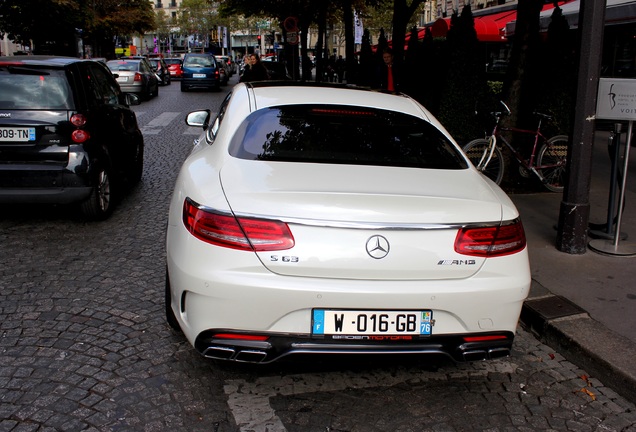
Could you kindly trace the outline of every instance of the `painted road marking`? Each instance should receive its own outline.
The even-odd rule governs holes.
[[[436,372],[424,371],[420,369],[409,369],[398,372],[378,370],[365,372],[361,375],[356,375],[351,372],[334,372],[265,377],[259,378],[251,383],[241,379],[225,381],[224,391],[228,396],[228,405],[241,432],[253,431],[286,432],[286,429],[270,405],[269,398],[279,395],[289,396],[317,392],[342,391],[348,389],[356,389],[394,386],[417,378],[423,381],[442,381],[467,377],[484,377],[491,373],[501,373],[510,374],[516,371],[517,365],[505,360],[458,364],[454,369],[440,369]]]

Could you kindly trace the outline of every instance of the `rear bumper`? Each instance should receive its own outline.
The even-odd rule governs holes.
[[[224,330],[204,332],[197,337],[194,348],[206,358],[239,362],[268,364],[286,357],[304,355],[357,355],[391,355],[444,356],[458,362],[489,360],[509,356],[515,334],[508,332],[479,334],[499,338],[494,340],[474,342],[467,342],[463,336],[475,336],[475,334],[465,335],[449,335],[415,338],[410,341],[394,341],[388,336],[384,340],[375,342],[352,337],[353,340],[336,341],[312,338],[305,335],[272,335],[265,341],[248,341],[240,339],[231,340],[214,337]]]
[[[120,84],[120,88],[122,92],[129,93],[141,94],[144,92],[144,88],[143,84],[138,84],[130,85]]]
[[[83,201],[90,195],[92,188],[90,177],[90,168],[89,155],[78,145],[71,145],[66,156],[67,161],[62,163],[12,163],[0,164],[0,203],[69,204]]]
[[[66,188],[0,188],[0,203],[7,204],[69,204],[83,201],[91,194],[92,187],[68,187]]]
[[[216,79],[200,78],[191,78],[181,77],[181,86],[189,88],[205,88],[218,89],[220,86],[220,80]]]

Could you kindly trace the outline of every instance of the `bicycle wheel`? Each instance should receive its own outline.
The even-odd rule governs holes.
[[[569,138],[564,135],[559,135],[549,139],[539,150],[536,168],[542,179],[544,186],[549,190],[553,192],[559,192],[563,191],[566,172],[567,151]]]
[[[475,139],[467,144],[463,149],[466,154],[475,167],[497,184],[500,184],[503,178],[504,172],[504,161],[502,151],[497,147],[495,147],[492,156],[486,166],[479,166],[480,162],[486,162],[488,158],[488,153],[490,150],[490,144],[488,139]]]

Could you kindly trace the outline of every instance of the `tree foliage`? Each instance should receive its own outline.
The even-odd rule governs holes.
[[[155,16],[150,2],[145,0],[4,0],[0,2],[0,34],[5,35],[11,40],[33,48],[35,53],[39,52],[55,54],[72,55],[80,54],[74,45],[76,37],[83,37],[85,42],[100,47],[105,42],[112,41],[113,36],[143,33],[155,28]]]
[[[484,76],[478,40],[471,8],[467,5],[463,9],[460,15],[454,13],[451,19],[451,26],[447,35],[448,67],[446,78],[446,83],[438,117],[460,143],[466,143],[480,134],[480,129],[475,116],[475,107],[486,94],[486,81]]]
[[[210,30],[217,26],[221,25],[218,10],[218,3],[206,0],[183,0],[181,6],[180,13],[177,19],[177,23],[181,33],[189,35],[204,35],[208,34]]]

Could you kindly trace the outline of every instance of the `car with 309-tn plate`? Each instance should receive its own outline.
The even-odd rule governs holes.
[[[114,77],[102,62],[73,58],[34,56],[0,57],[0,203],[7,204],[25,203],[32,204],[77,204],[87,219],[101,220],[109,216],[123,186],[135,184],[141,179],[143,170],[144,142],[135,114],[128,106],[140,104],[137,96],[122,92]]]

